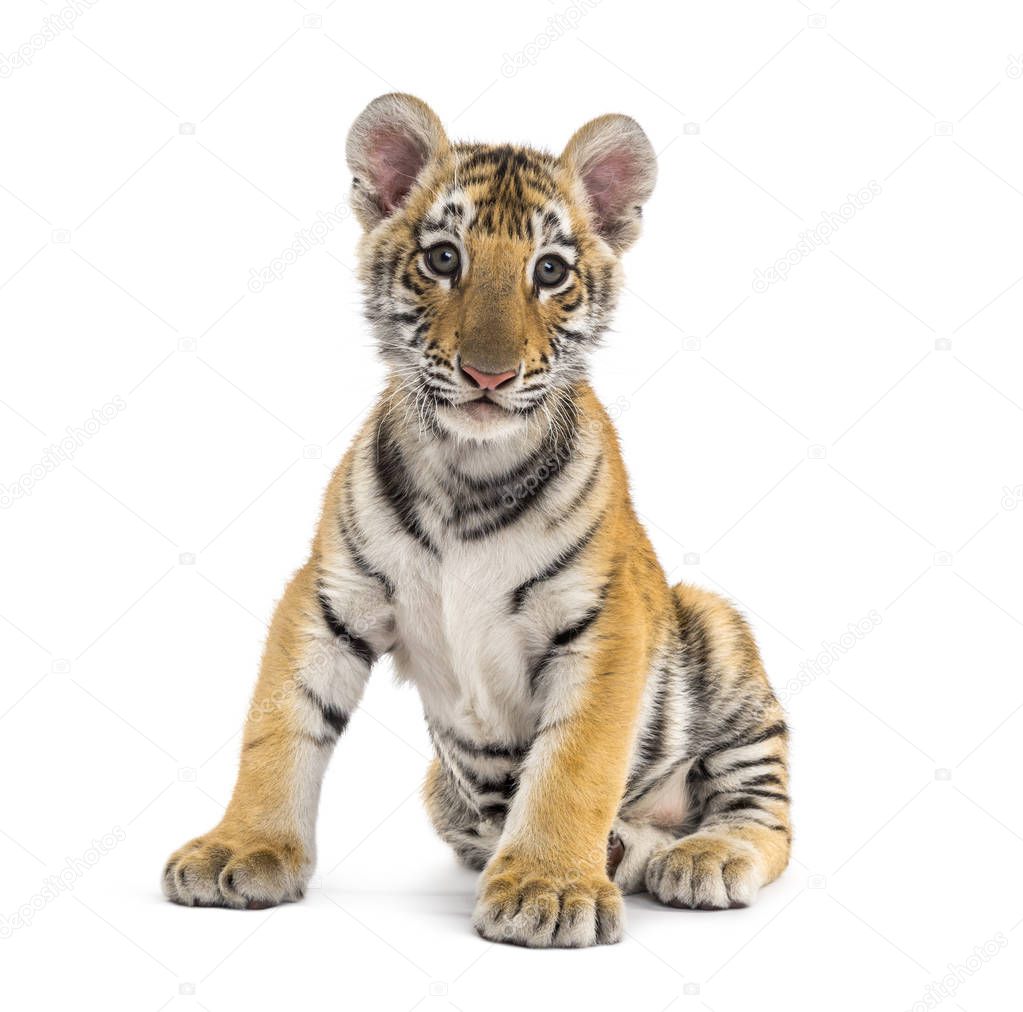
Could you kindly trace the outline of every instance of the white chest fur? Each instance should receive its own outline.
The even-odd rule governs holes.
[[[429,722],[478,743],[522,744],[533,737],[543,704],[529,673],[557,631],[592,605],[597,590],[582,570],[569,570],[530,589],[527,599],[515,603],[515,590],[544,571],[558,555],[575,544],[591,523],[584,514],[561,523],[562,510],[592,473],[598,448],[584,439],[540,508],[525,509],[513,522],[482,538],[468,538],[451,524],[451,504],[445,500],[441,481],[431,484],[443,463],[435,458],[407,461],[419,485],[415,516],[423,537],[418,541],[396,527],[393,511],[382,501],[371,446],[357,455],[353,469],[352,504],[366,542],[366,556],[392,580],[395,638],[391,648],[398,677],[417,686]]]
[[[393,655],[399,676],[417,685],[429,722],[460,732],[471,740],[485,742],[512,742],[528,740],[535,726],[536,711],[528,677],[529,650],[528,637],[520,619],[507,613],[511,589],[508,580],[488,575],[478,550],[456,554],[433,567],[428,580],[413,581],[406,592],[399,591],[397,601],[398,642]]]

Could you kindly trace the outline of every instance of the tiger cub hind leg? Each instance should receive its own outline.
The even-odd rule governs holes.
[[[429,766],[423,788],[423,797],[428,814],[438,835],[452,847],[458,860],[471,870],[482,871],[494,853],[499,837],[500,827],[494,823],[482,820],[480,814],[474,811],[459,792],[451,777],[446,772],[439,758],[435,757]]]
[[[705,758],[695,766],[689,781],[700,806],[700,819],[695,831],[651,855],[645,877],[647,890],[664,904],[699,909],[719,909],[748,906],[762,887],[777,878],[788,864],[791,837],[789,810],[785,723],[778,719],[752,735]]]
[[[652,853],[646,869],[645,883],[649,892],[664,904],[701,909],[720,909],[750,905],[762,887],[777,878],[788,864],[791,840],[788,787],[787,730],[782,709],[773,694],[748,625],[733,607],[713,593],[680,584],[675,589],[681,648],[686,660],[687,687],[697,709],[691,729],[692,745],[698,757],[687,774],[686,789],[692,804],[695,825],[686,826],[692,832]]]

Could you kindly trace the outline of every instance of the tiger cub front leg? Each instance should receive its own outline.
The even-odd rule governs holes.
[[[478,932],[488,939],[536,947],[576,947],[618,942],[623,932],[622,896],[608,876],[608,837],[625,785],[631,741],[643,687],[643,658],[633,642],[614,636],[612,630],[623,623],[624,603],[609,596],[601,616],[587,635],[603,647],[590,658],[581,650],[561,661],[556,672],[549,671],[549,680],[559,686],[560,695],[551,696],[529,755],[497,851],[483,872],[473,922]]]
[[[275,612],[257,685],[244,730],[240,770],[233,795],[222,821],[208,833],[189,842],[171,856],[163,873],[162,889],[169,899],[188,906],[219,906],[258,909],[301,898],[315,861],[315,823],[322,777],[333,748],[360,699],[376,652],[368,639],[352,630],[373,624],[344,613],[354,611],[358,598],[337,594],[323,584],[312,561],[296,574]]]

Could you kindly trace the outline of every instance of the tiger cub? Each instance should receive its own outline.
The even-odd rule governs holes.
[[[360,253],[366,310],[390,374],[387,388],[331,480],[310,558],[295,575],[276,610],[244,735],[237,787],[220,825],[173,853],[163,874],[164,893],[179,904],[260,908],[301,897],[315,862],[315,824],[321,780],[335,744],[354,714],[375,661],[389,653],[399,678],[416,684],[435,752],[424,785],[426,807],[439,835],[481,876],[472,924],[487,939],[536,946],[586,946],[619,941],[623,932],[622,894],[645,890],[667,905],[705,909],[744,906],[786,867],[790,844],[786,726],[746,623],[727,602],[697,587],[668,584],[632,505],[615,430],[586,379],[587,356],[607,328],[621,284],[619,257],[638,235],[641,209],[655,184],[655,157],[648,139],[632,118],[607,114],[582,126],[559,157],[518,146],[451,143],[434,111],[415,97],[392,93],[375,99],[356,120],[347,140],[354,210],[365,231]]]

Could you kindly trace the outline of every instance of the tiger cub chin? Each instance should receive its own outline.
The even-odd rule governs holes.
[[[620,257],[635,239],[656,175],[654,151],[641,128],[625,115],[605,115],[581,127],[558,157],[524,147],[450,142],[435,112],[412,95],[388,94],[374,100],[355,121],[347,140],[354,211],[365,230],[360,253],[366,310],[388,370],[388,386],[330,482],[310,558],[291,580],[274,616],[245,731],[237,786],[221,823],[172,854],[162,878],[165,895],[181,904],[258,908],[300,898],[315,864],[315,823],[322,777],[334,746],[355,713],[374,662],[389,653],[398,675],[418,687],[435,755],[425,776],[425,804],[437,831],[466,865],[482,871],[472,924],[485,938],[536,946],[582,946],[619,941],[623,932],[623,893],[645,890],[667,905],[705,909],[744,906],[786,867],[790,845],[786,726],[746,622],[728,603],[701,588],[668,584],[632,505],[615,430],[587,381],[587,358],[608,326],[621,285]]]

